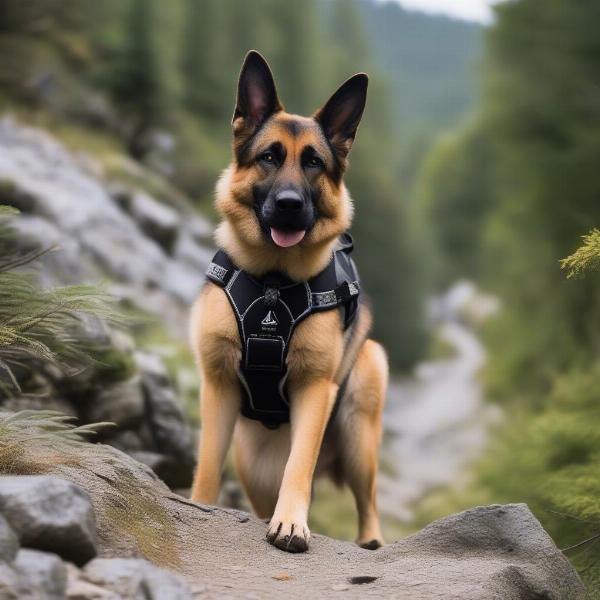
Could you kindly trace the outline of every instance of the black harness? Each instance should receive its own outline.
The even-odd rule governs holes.
[[[287,369],[286,360],[291,338],[297,325],[312,313],[340,308],[344,330],[350,327],[357,314],[360,283],[354,262],[350,256],[353,246],[352,237],[347,233],[342,235],[330,261],[323,271],[306,282],[295,282],[282,273],[274,272],[258,279],[238,268],[222,249],[217,252],[207,270],[207,278],[224,289],[235,314],[241,342],[242,356],[238,372],[243,392],[241,411],[245,417],[260,421],[267,426],[274,427],[289,421],[289,405],[286,389]]]

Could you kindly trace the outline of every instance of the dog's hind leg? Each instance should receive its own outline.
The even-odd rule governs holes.
[[[256,515],[260,518],[265,519],[270,518],[274,512],[287,458],[290,451],[290,440],[289,425],[282,425],[275,430],[269,430],[259,422],[240,417],[237,423],[234,436],[234,462],[237,475]]]
[[[386,356],[381,346],[372,340],[367,340],[361,349],[352,373],[348,393],[348,397],[344,399],[339,422],[340,448],[342,461],[343,479],[347,482],[353,493],[357,507],[359,531],[356,543],[366,549],[378,549],[383,543],[376,500],[376,482],[379,448],[381,437],[381,421],[387,385],[388,369]]]

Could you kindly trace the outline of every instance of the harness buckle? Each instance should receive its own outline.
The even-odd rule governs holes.
[[[339,302],[344,303],[359,295],[360,291],[360,286],[358,281],[350,282],[345,280],[336,290],[336,295]]]
[[[279,289],[275,287],[265,287],[264,294],[264,302],[265,306],[269,308],[273,308],[277,303],[279,299],[280,293]]]

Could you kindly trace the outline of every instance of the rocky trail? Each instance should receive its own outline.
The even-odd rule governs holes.
[[[117,450],[105,446],[99,456],[89,455],[77,466],[57,466],[50,471],[75,483],[90,496],[97,527],[96,549],[100,557],[121,558],[143,557],[183,577],[184,587],[165,572],[156,593],[144,597],[142,591],[160,571],[113,562],[120,576],[111,578],[110,563],[87,562],[89,554],[79,562],[83,571],[70,570],[69,586],[91,583],[113,593],[128,592],[116,598],[151,598],[167,600],[243,598],[248,600],[278,597],[295,598],[395,598],[401,600],[473,600],[538,598],[575,600],[585,593],[576,573],[525,505],[499,505],[477,508],[434,522],[418,533],[376,551],[363,550],[350,543],[314,535],[308,552],[300,555],[284,553],[265,541],[266,524],[243,512],[198,505],[174,494],[142,465]],[[43,476],[36,494],[29,494],[28,503],[38,507],[37,519],[49,512],[48,521],[73,518],[69,496],[61,502],[47,503],[38,489],[51,487]],[[20,577],[19,557],[25,562],[22,549],[0,574],[0,598],[3,582],[6,589]],[[39,536],[26,538],[27,528],[21,528],[22,546],[39,550]],[[4,509],[9,524],[16,511],[8,507],[10,499],[0,493],[0,514]],[[67,596],[82,598],[115,598],[107,596]],[[52,576],[37,573],[37,581]],[[0,490],[8,486],[0,477]],[[68,534],[62,541],[70,548]],[[37,571],[43,570],[43,564],[38,561]]]

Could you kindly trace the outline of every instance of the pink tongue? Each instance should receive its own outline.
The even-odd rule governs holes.
[[[293,246],[297,244],[304,238],[305,234],[305,230],[287,232],[279,229],[271,228],[271,236],[274,242],[279,246],[284,248]]]

